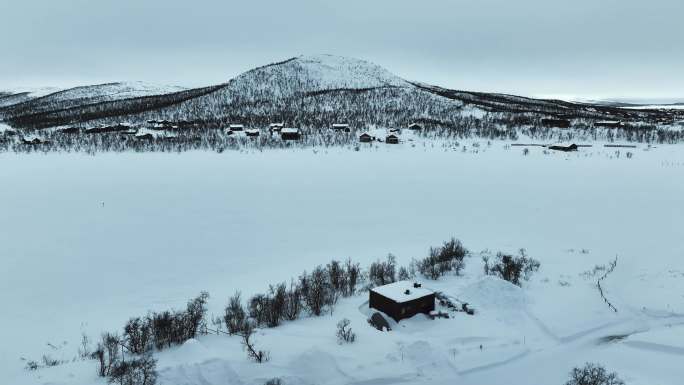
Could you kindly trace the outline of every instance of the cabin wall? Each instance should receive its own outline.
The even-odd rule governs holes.
[[[426,314],[435,309],[435,295],[433,294],[410,301],[406,302],[398,303],[390,299],[372,291],[370,291],[369,300],[369,307],[379,310],[391,317],[398,322],[402,319],[409,318],[417,314],[422,313]]]

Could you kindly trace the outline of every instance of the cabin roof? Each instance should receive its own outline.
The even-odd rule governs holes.
[[[423,287],[415,288],[414,286],[414,282],[410,281],[400,281],[370,289],[374,292],[392,300],[395,302],[400,303],[411,301],[420,298],[434,294],[432,290],[427,289]],[[409,294],[405,294],[406,290],[409,290]]]
[[[230,127],[233,128],[242,128],[245,126],[241,124],[231,124]]]
[[[285,127],[281,129],[281,133],[299,133],[299,128],[298,128]]]
[[[333,127],[340,128],[344,128],[349,127],[349,124],[343,123],[336,123],[332,125]]]

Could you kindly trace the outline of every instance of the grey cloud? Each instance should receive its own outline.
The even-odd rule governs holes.
[[[78,84],[118,80],[142,80],[189,85],[203,85],[225,81],[248,68],[304,53],[330,53],[369,59],[404,77],[454,88],[526,94],[570,94],[592,96],[682,96],[684,80],[679,67],[684,59],[684,24],[680,22],[684,7],[682,0],[627,1],[607,0],[551,1],[547,0],[361,1],[204,1],[154,0],[142,1],[31,0],[5,2],[1,6],[0,40],[4,52],[0,61],[0,88],[22,85]]]

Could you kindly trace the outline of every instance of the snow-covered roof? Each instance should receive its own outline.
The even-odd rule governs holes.
[[[268,126],[271,127],[283,127],[284,125],[284,123],[272,123]]]
[[[281,133],[299,133],[299,128],[282,128],[281,131]]]
[[[248,129],[244,131],[248,134],[258,134],[259,132],[259,130],[257,129]]]
[[[410,281],[398,281],[393,283],[371,289],[374,292],[392,300],[398,303],[406,302],[434,294],[434,291],[422,287],[414,288],[414,282]],[[407,289],[410,294],[405,294]]]
[[[232,124],[231,123],[230,128],[242,128],[245,126],[241,124]]]
[[[334,128],[345,128],[349,127],[349,124],[337,123],[336,123],[331,126]]]

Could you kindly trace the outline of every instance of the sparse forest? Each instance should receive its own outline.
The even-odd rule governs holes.
[[[15,129],[0,134],[0,151],[28,152],[41,151],[74,151],[90,153],[109,151],[171,151],[206,150],[219,151],[243,148],[323,147],[355,144],[361,132],[373,128],[401,128],[417,122],[423,129],[421,135],[427,138],[479,138],[509,140],[525,137],[540,141],[583,141],[596,140],[653,143],[678,143],[684,139],[684,112],[673,110],[634,110],[550,100],[533,99],[508,95],[458,91],[404,81],[369,63],[354,63],[346,80],[337,82],[317,77],[319,68],[300,58],[292,59],[253,69],[224,84],[163,94],[124,98],[109,90],[117,84],[81,87],[34,99],[23,100],[17,95],[4,95],[1,100],[13,98],[16,103],[0,104],[0,117]],[[268,131],[268,125],[275,122],[302,129],[300,141],[285,141]],[[225,130],[232,122],[261,130],[259,137],[253,138],[236,137]],[[349,123],[350,132],[338,132],[329,129],[332,123]],[[622,122],[615,127],[600,126],[595,122],[606,119]],[[546,124],[550,121],[568,122],[562,127]]]

